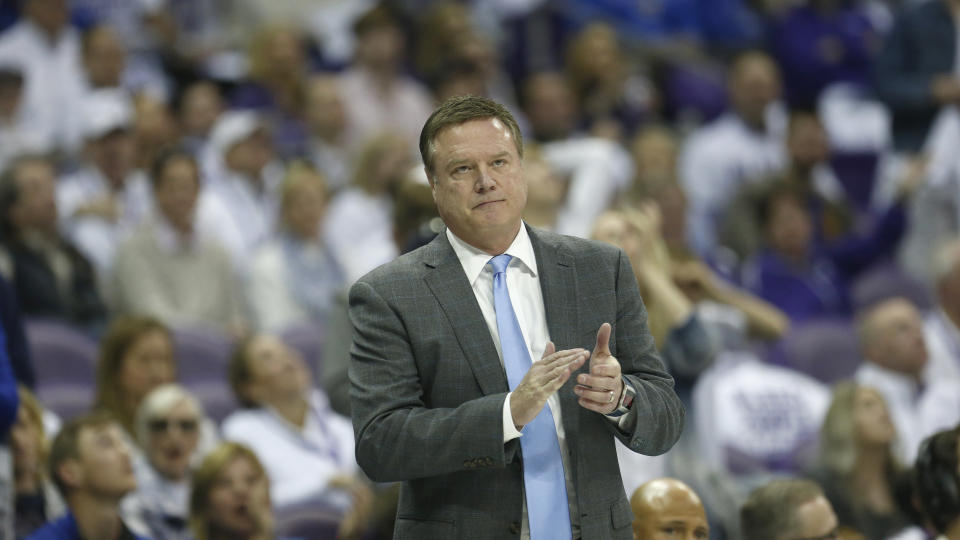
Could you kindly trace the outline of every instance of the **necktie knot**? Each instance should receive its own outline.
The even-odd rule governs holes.
[[[489,263],[492,267],[495,275],[504,272],[512,259],[512,255],[502,254],[490,259]]]

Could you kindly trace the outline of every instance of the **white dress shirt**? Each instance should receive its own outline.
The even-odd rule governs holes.
[[[960,379],[960,330],[941,309],[937,309],[926,316],[924,322],[924,338],[928,353],[928,361],[925,371],[925,380]]]
[[[535,255],[526,227],[522,224],[516,237],[505,253],[512,256],[506,274],[508,291],[531,361],[539,360],[542,356],[549,338],[544,304]],[[502,364],[503,360],[494,304],[493,283],[493,268],[487,263],[492,259],[491,255],[468,244],[456,236],[447,228],[446,233],[472,287]],[[579,514],[573,482],[570,473],[570,459],[562,420],[559,393],[554,393],[546,400],[552,414],[560,446],[574,539],[579,537]],[[508,394],[503,410],[504,443],[519,437],[523,434],[516,430],[510,410],[510,394]],[[521,539],[529,539],[529,524],[524,500],[521,534]]]

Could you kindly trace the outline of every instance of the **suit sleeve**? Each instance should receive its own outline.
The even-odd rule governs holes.
[[[351,410],[355,433],[357,463],[372,480],[380,482],[412,480],[484,467],[503,467],[511,461],[518,445],[517,441],[503,442],[502,409],[506,393],[489,395],[466,401],[453,408],[428,408],[423,401],[424,393],[412,343],[402,317],[371,284],[361,281],[351,288],[349,302],[354,335],[349,372],[351,387]]]
[[[617,274],[617,315],[613,338],[616,348],[614,353],[620,363],[623,376],[633,385],[637,393],[626,423],[621,429],[610,423],[609,427],[622,442],[633,451],[647,455],[660,455],[669,450],[679,438],[684,425],[685,409],[675,391],[673,378],[667,373],[658,353],[647,323],[647,312],[640,295],[635,276],[627,256],[620,250]]]

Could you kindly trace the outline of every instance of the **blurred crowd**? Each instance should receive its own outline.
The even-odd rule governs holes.
[[[920,468],[929,437],[960,422],[960,0],[1,0],[0,16],[0,433],[10,432],[0,451],[0,539],[74,529],[87,538],[203,539],[292,537],[390,539],[397,491],[365,479],[354,458],[347,369],[351,344],[346,291],[364,273],[430,241],[442,228],[417,152],[421,126],[438,103],[457,94],[487,95],[510,108],[525,133],[528,225],[616,244],[629,256],[648,312],[651,331],[688,411],[684,437],[668,454],[656,458],[620,451],[622,477],[640,523],[650,523],[669,499],[704,517],[690,538],[770,538],[756,522],[782,504],[830,511],[846,538],[922,538],[960,528],[956,451],[953,456],[953,510],[930,501]],[[949,443],[939,442],[937,458],[948,459]]]

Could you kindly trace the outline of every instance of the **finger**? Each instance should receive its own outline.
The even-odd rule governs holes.
[[[599,390],[591,389],[580,385],[574,386],[574,392],[581,400],[585,400],[609,409],[611,404],[616,400],[616,393],[612,390]]]
[[[590,389],[602,391],[615,390],[618,386],[618,381],[616,378],[606,377],[599,377],[583,374],[582,374],[577,377],[577,384]]]
[[[610,355],[609,344],[609,340],[612,329],[610,323],[603,323],[597,333],[597,339],[595,348],[593,352],[594,357]]]
[[[561,379],[563,380],[558,384],[562,385],[569,377],[576,370],[586,361],[586,355],[582,355],[572,358],[570,362],[558,364],[549,370],[543,384],[552,384]]]
[[[577,401],[579,405],[589,410],[594,411],[601,414],[607,414],[613,411],[613,406],[609,403],[600,403],[592,400],[581,398]]]
[[[589,357],[589,353],[584,349],[571,349],[569,350],[564,350],[553,353],[552,355],[543,357],[539,362],[541,364],[546,367],[551,367],[557,364],[562,364],[567,363],[576,359],[576,357],[582,356],[585,358]]]
[[[546,345],[543,353],[541,358],[545,358],[555,353],[556,349],[555,345],[552,341],[548,341]]]
[[[603,362],[593,363],[590,367],[590,375],[599,378],[609,378],[616,379],[620,377],[621,373],[621,369],[619,365],[615,360],[611,361]]]

